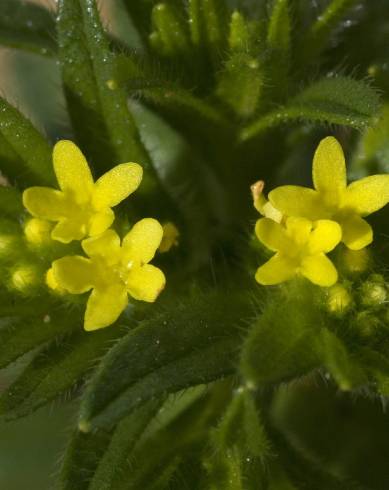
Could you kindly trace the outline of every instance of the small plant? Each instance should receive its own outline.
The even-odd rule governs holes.
[[[0,169],[5,181],[0,188],[0,343],[0,368],[5,368],[27,354],[23,373],[0,395],[0,416],[6,420],[23,417],[65,395],[79,401],[79,414],[57,479],[61,490],[153,490],[162,489],[247,490],[339,490],[388,488],[389,478],[380,458],[389,452],[382,441],[388,427],[381,408],[368,405],[389,395],[388,237],[389,169],[387,37],[387,2],[284,0],[124,0],[119,4],[139,35],[136,48],[106,29],[95,0],[58,0],[57,12],[20,0],[2,0],[0,7],[0,43],[57,60],[70,125],[51,142],[6,98],[0,98]],[[371,426],[370,439],[381,441],[368,453],[361,448],[360,427]],[[345,422],[340,406],[355,407]],[[375,471],[362,471],[370,463]],[[309,166],[313,156],[312,182]]]

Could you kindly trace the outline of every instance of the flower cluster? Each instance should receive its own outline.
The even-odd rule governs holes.
[[[363,218],[380,209],[389,202],[389,175],[379,175],[369,176],[347,185],[346,166],[342,147],[334,137],[327,137],[321,141],[315,153],[313,163],[313,177],[314,189],[298,186],[282,186],[270,191],[267,202],[263,195],[263,183],[259,182],[252,187],[255,208],[265,217],[259,220],[256,225],[256,235],[263,244],[276,253],[270,260],[259,268],[256,274],[256,280],[263,285],[280,284],[296,275],[302,275],[317,285],[330,287],[337,282],[338,275],[334,266],[325,254],[331,251],[342,241],[348,249],[355,251],[363,249],[373,241],[373,230],[367,221]]]
[[[159,222],[151,218],[144,219],[135,224],[120,244],[120,239],[116,232],[110,228],[115,218],[113,208],[138,188],[142,179],[142,167],[136,163],[126,163],[118,165],[103,175],[95,183],[85,157],[76,145],[70,141],[60,141],[55,146],[53,152],[53,163],[60,190],[44,187],[30,187],[23,192],[23,203],[33,217],[27,224],[25,231],[32,243],[48,237],[66,244],[80,239],[82,249],[88,257],[78,255],[66,256],[54,261],[46,276],[47,285],[56,291],[74,294],[81,294],[92,290],[87,303],[84,327],[88,331],[102,328],[114,323],[128,304],[128,293],[136,300],[154,302],[165,285],[165,276],[161,270],[149,264],[161,243],[163,236],[163,229]],[[55,222],[54,227],[48,222]]]

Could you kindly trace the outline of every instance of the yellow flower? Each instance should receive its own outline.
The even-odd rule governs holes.
[[[114,214],[111,208],[115,206],[138,188],[142,178],[142,167],[135,163],[126,163],[116,166],[94,182],[92,175],[85,157],[76,145],[70,141],[63,140],[56,144],[53,151],[53,163],[60,190],[44,187],[32,187],[25,190],[23,194],[23,204],[34,217],[49,220],[57,223],[51,233],[53,239],[67,244],[73,240],[80,240],[86,236],[96,236],[109,228],[114,220]]]
[[[346,168],[344,156],[341,146],[334,137],[327,137],[321,141],[315,153],[313,163],[313,181],[315,189],[296,186],[281,186],[270,192],[269,197],[271,204],[288,216],[301,216],[311,220],[330,219],[339,223],[342,228],[342,240],[349,249],[356,250],[362,249],[373,241],[373,232],[371,227],[362,217],[367,216],[385,206],[389,201],[389,175],[376,175],[363,178],[347,186]]]
[[[271,219],[279,223],[281,222],[283,217],[282,213],[271,204],[265,197],[263,192],[265,184],[264,181],[260,180],[255,183],[251,186],[251,191],[253,199],[253,203],[255,208],[261,215]]]
[[[167,222],[163,224],[163,237],[161,243],[159,247],[159,252],[164,253],[168,252],[173,246],[178,246],[179,242],[179,238],[180,234],[177,228],[174,224],[175,223]]]
[[[255,230],[257,237],[262,243],[276,254],[257,270],[256,277],[257,282],[263,285],[272,285],[284,282],[299,274],[305,277],[315,284],[326,287],[331,286],[336,283],[338,275],[335,267],[325,254],[334,249],[341,239],[341,228],[337,223],[329,220],[320,220],[314,223],[305,218],[289,217],[286,221],[285,227],[268,218],[261,219],[257,222]]]
[[[81,294],[92,290],[86,308],[84,328],[89,331],[105,327],[115,322],[128,303],[128,293],[137,300],[149,302],[154,302],[165,285],[165,276],[161,270],[149,264],[162,240],[163,230],[158,221],[149,218],[137,222],[124,238],[121,245],[120,239],[116,232],[111,229],[96,237],[92,237],[82,241],[82,248],[89,257],[75,256],[67,256],[53,262],[52,267],[54,278],[53,284],[57,287],[63,288],[72,294]]]

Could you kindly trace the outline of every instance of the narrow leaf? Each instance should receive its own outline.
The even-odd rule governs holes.
[[[81,407],[80,426],[84,430],[89,430],[92,426],[109,425],[114,423],[141,404],[152,398],[165,393],[172,393],[197,384],[208,383],[214,380],[233,373],[240,336],[239,327],[245,314],[246,304],[241,298],[225,294],[211,294],[206,297],[200,296],[168,310],[154,318],[147,321],[124,337],[106,357],[90,383]]]
[[[79,380],[83,378],[88,371],[109,347],[109,342],[117,338],[118,332],[113,329],[106,329],[90,334],[82,331],[63,341],[59,344],[54,343],[37,355],[22,374],[0,398],[0,415],[7,419],[19,418],[28,414],[52,400],[76,385]]]
[[[293,297],[289,299],[279,298],[266,307],[263,313],[254,324],[242,348],[241,361],[241,372],[248,385],[252,387],[263,387],[270,384],[276,384],[306,374],[319,365],[319,360],[315,340],[318,329],[322,321],[320,314],[311,303],[313,299]]]
[[[316,58],[327,45],[330,38],[336,28],[338,28],[343,18],[352,7],[359,3],[359,0],[330,0],[329,4],[316,20],[302,40],[299,51],[302,65]]]
[[[72,317],[60,315],[47,316],[43,311],[41,317],[34,317],[26,319],[17,319],[10,321],[9,325],[5,326],[0,329],[0,342],[2,347],[0,351],[0,368],[5,367],[12,362],[33,349],[59,336],[70,332],[76,328],[81,328]],[[11,311],[0,311],[3,316],[12,315],[16,311],[20,313],[17,304],[13,303],[11,307]],[[36,315],[37,306],[36,303],[31,306]],[[45,309],[51,308],[47,306]]]
[[[267,62],[271,79],[271,84],[275,93],[282,96],[286,93],[288,86],[288,76],[291,53],[291,25],[289,0],[274,0],[274,2],[269,22],[267,37],[267,46],[269,50],[269,58]]]
[[[58,35],[59,53],[66,96],[72,122],[81,146],[97,165],[101,171],[123,162],[135,161],[147,167],[149,163],[148,157],[141,143],[137,129],[127,106],[127,99],[124,89],[117,86],[117,57],[109,48],[109,42],[101,24],[95,0],[60,0],[59,5]]]
[[[47,56],[51,56],[56,52],[55,29],[54,15],[43,7],[33,3],[20,0],[1,0],[0,30],[0,44],[13,48],[17,48]]]
[[[54,183],[54,174],[52,166],[51,151],[51,147],[44,137],[37,131],[28,119],[4,99],[0,98],[0,170],[8,177],[18,182],[22,187],[27,185],[36,184],[44,185]]]
[[[240,139],[246,141],[261,135],[266,131],[283,123],[299,121],[310,121],[324,123],[344,125],[360,130],[370,126],[380,107],[377,92],[364,82],[355,80],[345,77],[340,77],[326,78],[321,80],[308,87],[282,107],[262,117],[248,126],[241,132]]]

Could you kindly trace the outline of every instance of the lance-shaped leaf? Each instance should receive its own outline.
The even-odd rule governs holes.
[[[203,451],[209,428],[230,397],[230,389],[222,382],[213,384],[201,397],[196,396],[185,408],[176,411],[176,405],[181,405],[180,396],[186,398],[186,394],[180,393],[175,401],[170,397],[150,425],[151,434],[148,427],[143,436],[129,456],[127,464],[127,471],[121,471],[110,487],[102,487],[111,490],[137,490],[141,488],[160,490],[167,488],[174,490],[180,490],[187,487],[200,488],[199,483],[204,472],[197,455]],[[152,426],[163,416],[167,410],[168,419],[159,424],[156,430]],[[100,490],[100,487],[94,488],[88,490]],[[128,472],[128,462],[129,464],[132,471]],[[169,415],[173,412],[173,416]]]
[[[331,36],[336,29],[340,27],[341,22],[344,17],[350,10],[354,6],[359,3],[359,0],[331,0],[321,14],[317,18],[306,34],[302,39],[298,50],[298,54],[302,65],[316,58],[326,46]]]
[[[13,48],[18,48],[43,55],[49,56],[54,54],[56,50],[54,14],[51,13],[43,7],[30,2],[19,0],[1,0],[0,30],[0,44]]]
[[[269,304],[260,317],[255,322],[242,348],[241,361],[241,371],[249,386],[256,387],[261,387],[271,384],[276,384],[304,375],[320,364],[316,346],[316,335],[323,321],[320,313],[309,303],[313,300],[305,297],[298,298],[294,296],[290,300],[280,297]]]
[[[37,355],[27,367],[20,377],[0,396],[0,415],[6,419],[12,419],[22,417],[34,411],[73,387],[81,380],[110,346],[109,343],[116,339],[120,335],[115,328],[98,331],[91,335],[82,331],[59,343],[53,343],[46,349]]]
[[[211,432],[211,450],[204,463],[208,473],[208,488],[214,490],[221,488],[228,490],[246,490],[262,488],[265,478],[264,464],[269,454],[269,443],[257,409],[251,394],[245,388],[237,392],[226,410],[218,427]]]
[[[333,377],[341,390],[347,391],[367,383],[367,379],[361,368],[356,361],[350,354],[343,343],[335,334],[324,328],[320,332],[318,335],[319,352],[323,363],[325,367]]]
[[[267,37],[267,46],[269,50],[268,68],[274,93],[280,96],[285,95],[288,85],[288,74],[291,55],[291,24],[289,0],[274,0],[274,2],[269,22]]]
[[[141,435],[160,407],[162,401],[154,400],[141,407],[119,424],[114,431],[99,430],[88,434],[76,431],[73,435],[66,452],[60,475],[60,490],[94,490],[113,490],[113,485],[117,476],[130,468],[128,457]]]
[[[95,0],[59,0],[59,15],[57,24],[59,48],[59,54],[66,97],[72,122],[82,149],[92,158],[101,171],[123,162],[134,161],[147,167],[149,162],[148,157],[140,140],[136,126],[127,106],[127,98],[124,90],[117,85],[117,57],[109,48],[109,42],[102,26]]]
[[[237,296],[224,293],[211,293],[205,297],[199,294],[194,298],[177,305],[172,306],[163,313],[143,323],[123,338],[102,361],[98,370],[91,380],[82,403],[80,415],[80,428],[86,432],[95,426],[108,426],[114,423],[143,403],[164,393],[172,393],[188,387],[213,381],[234,372],[238,347],[241,334],[240,328],[248,308],[246,301]]]
[[[360,130],[366,128],[372,123],[380,108],[379,97],[376,91],[363,81],[357,81],[347,77],[340,76],[329,78],[325,78],[316,82],[288,101],[286,105],[260,118],[242,130],[240,138],[243,142],[262,135],[266,131],[281,124],[299,121],[306,121],[330,124],[344,125]]]
[[[9,178],[18,182],[22,187],[33,184],[52,184],[54,180],[51,155],[51,146],[26,117],[4,99],[0,97],[0,171]]]
[[[58,336],[66,334],[77,328],[82,329],[81,322],[77,323],[74,317],[62,314],[49,316],[43,310],[41,316],[35,316],[31,317],[31,311],[28,317],[22,319],[18,318],[14,319],[10,318],[6,325],[0,329],[0,343],[2,347],[0,350],[0,368],[5,367],[12,362],[33,349],[42,345]],[[10,311],[6,312],[0,310],[3,317],[16,312],[20,314],[18,306],[14,302]],[[36,302],[30,306],[36,315],[38,306]],[[44,309],[48,309],[47,304]]]

